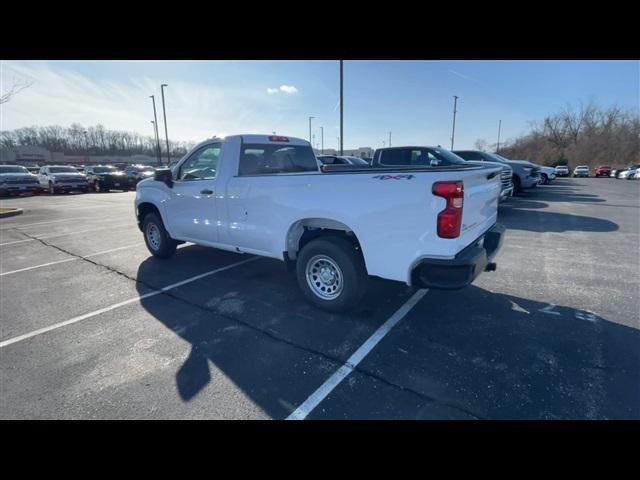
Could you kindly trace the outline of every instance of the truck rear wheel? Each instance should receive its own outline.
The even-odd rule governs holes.
[[[177,247],[177,242],[171,238],[166,230],[160,217],[155,213],[148,213],[143,220],[143,231],[145,242],[149,251],[156,257],[161,258],[169,258],[174,254]]]
[[[362,255],[349,240],[338,237],[328,237],[314,240],[305,245],[299,255],[296,267],[296,271],[298,283],[306,299],[316,307],[331,312],[341,312],[346,311],[356,306],[365,292],[368,278]]]

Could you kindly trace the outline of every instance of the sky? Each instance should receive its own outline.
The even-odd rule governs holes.
[[[323,126],[325,148],[337,148],[339,132],[339,61],[0,61],[0,90],[3,94],[15,79],[29,79],[35,82],[0,107],[0,130],[11,130],[25,126],[68,125],[79,123],[85,127],[101,124],[108,129],[133,131],[152,137],[153,107],[149,95],[155,94],[160,133],[164,139],[160,85],[164,82],[168,132],[171,140],[198,142],[210,137],[244,133],[270,133],[309,138],[309,116],[313,116],[312,131],[319,145]],[[615,104],[638,112],[640,108],[640,62],[636,61],[344,61],[344,148],[381,147],[388,141],[390,131],[392,145],[440,145],[450,148],[453,112],[453,95],[458,95],[455,148],[472,148],[479,138],[495,144],[501,119],[501,143],[526,133],[531,124],[568,106],[592,100],[606,106]]]

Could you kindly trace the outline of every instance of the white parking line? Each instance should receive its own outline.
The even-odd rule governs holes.
[[[418,291],[411,297],[381,326],[359,347],[343,365],[310,396],[293,412],[287,418],[287,420],[302,420],[306,418],[313,409],[331,393],[355,368],[364,358],[380,341],[424,296],[428,291],[426,288]]]
[[[0,348],[22,341],[65,326],[76,323],[81,321],[138,301],[161,294],[173,289],[223,271],[257,260],[262,257],[254,257],[225,266],[187,279],[150,292],[82,315],[21,335],[0,342]]]
[[[0,231],[15,229],[26,228],[32,226],[45,225],[49,224],[65,222],[69,221],[73,221],[96,218],[94,217],[75,217],[73,218],[61,219],[52,221],[40,222],[33,223],[29,224],[18,224],[0,229]]]
[[[80,257],[73,257],[61,260],[38,265],[15,270],[2,273],[0,273],[0,276],[3,276],[17,273],[31,270],[43,267],[64,263],[80,259]],[[83,258],[87,258],[117,251],[138,246],[144,246],[144,243],[139,242],[136,244],[134,244],[103,251],[98,252],[83,256]]]
[[[58,234],[26,239],[3,243],[0,243],[0,246],[6,246],[10,245],[17,244],[39,240],[43,240],[53,238],[70,235],[83,233],[92,232],[99,230],[114,228],[125,226],[135,226],[135,224],[129,222],[125,223],[102,227],[94,228],[83,230]]]

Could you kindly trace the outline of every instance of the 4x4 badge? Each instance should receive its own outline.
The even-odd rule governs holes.
[[[409,180],[415,177],[412,175],[408,174],[410,175],[379,175],[372,177],[375,179],[383,180],[387,180],[391,179],[396,180],[404,179]]]

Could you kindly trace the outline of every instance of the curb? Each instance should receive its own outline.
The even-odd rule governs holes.
[[[3,218],[15,216],[19,215],[23,213],[23,209],[21,208],[17,208],[13,209],[9,210],[11,211],[4,212],[0,212],[0,218]]]

